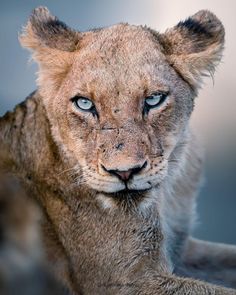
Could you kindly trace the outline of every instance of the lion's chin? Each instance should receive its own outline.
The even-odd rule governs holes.
[[[159,184],[154,187],[146,188],[134,190],[135,189],[125,189],[115,192],[111,193],[103,192],[97,192],[96,198],[103,209],[108,210],[117,210],[122,209],[123,211],[140,213],[145,214],[154,208],[156,208],[156,200],[158,196],[158,192]]]
[[[149,192],[151,189],[152,188],[138,189],[139,190],[129,189],[126,188],[116,192],[110,193],[103,192],[104,195],[111,198],[118,200],[124,200],[129,199],[136,200],[136,201],[145,197],[147,192]]]
[[[151,188],[147,189],[135,190],[124,189],[116,192],[110,193],[100,193],[97,195],[98,199],[102,205],[103,208],[107,209],[122,208],[122,210],[128,211],[137,210],[144,199],[148,198],[149,192]]]

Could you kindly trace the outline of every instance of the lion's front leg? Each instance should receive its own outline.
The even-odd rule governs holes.
[[[227,245],[218,243],[207,242],[192,238],[187,241],[186,247],[182,259],[182,265],[178,268],[176,272],[183,275],[192,277],[229,287],[236,288],[236,246]]]

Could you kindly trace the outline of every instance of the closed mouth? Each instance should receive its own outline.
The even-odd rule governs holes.
[[[129,199],[138,200],[144,198],[146,193],[151,190],[151,188],[145,189],[139,189],[137,190],[125,188],[125,189],[116,192],[110,193],[103,193],[108,197],[110,197],[114,199],[121,200]]]
[[[140,193],[145,192],[151,190],[151,186],[150,188],[142,189],[128,189],[126,186],[126,188],[116,192],[119,193],[127,193],[127,194],[131,193],[135,193],[140,192]]]

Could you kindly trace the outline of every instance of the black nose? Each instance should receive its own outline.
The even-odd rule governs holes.
[[[114,175],[123,181],[128,181],[133,175],[138,173],[142,170],[147,166],[147,161],[146,161],[141,165],[137,165],[124,171],[125,170],[113,169],[108,169],[104,166],[102,164],[103,169],[107,172],[113,175]]]

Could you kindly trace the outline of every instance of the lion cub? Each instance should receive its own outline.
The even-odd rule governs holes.
[[[48,263],[52,268],[57,279],[70,289],[73,294],[236,294],[234,290],[226,287],[236,287],[236,247],[204,242],[191,238],[191,230],[195,217],[195,196],[201,180],[201,152],[189,128],[189,120],[203,75],[213,73],[221,57],[224,44],[224,27],[214,14],[206,10],[200,11],[162,34],[143,26],[136,26],[123,23],[86,32],[75,31],[50,14],[47,8],[40,7],[34,10],[20,38],[21,44],[32,51],[33,57],[39,66],[38,89],[12,111],[0,119],[0,148],[7,150],[9,161],[0,163],[0,169],[11,173],[23,180],[29,197],[37,201],[42,210],[42,243]]]

